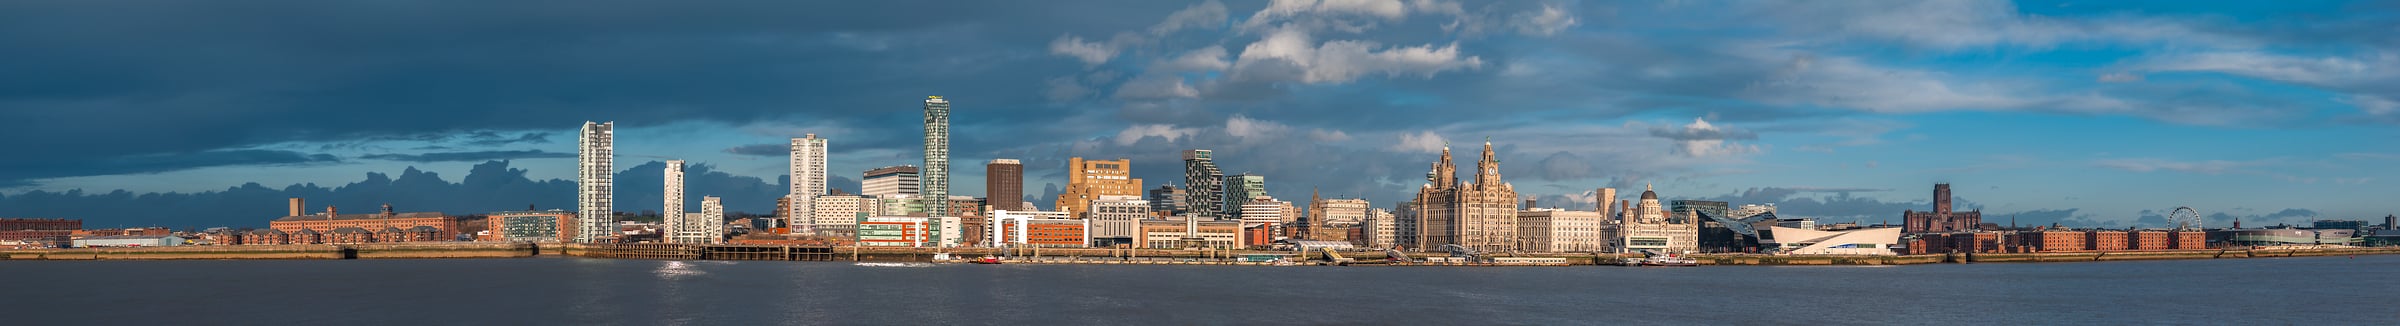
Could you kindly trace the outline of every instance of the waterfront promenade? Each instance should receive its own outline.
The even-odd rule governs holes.
[[[383,244],[150,247],[146,248],[85,248],[0,250],[0,257],[9,260],[172,260],[514,258],[548,255],[614,259],[811,261],[904,262],[955,262],[986,256],[1004,257],[1010,263],[1071,264],[1175,264],[1264,265],[1256,262],[1241,262],[1244,255],[1279,255],[1303,264],[1323,261],[1321,256],[1288,251],[1050,248],[929,248],[638,244],[559,244],[447,242]],[[2044,253],[1998,253],[1873,256],[1756,255],[1750,254],[1696,254],[1691,257],[1704,265],[1904,265],[1958,263],[2014,263],[2213,259],[2400,254],[2400,246],[2363,248],[2208,250]],[[1564,253],[1494,254],[1498,257],[1561,258],[1571,265],[1593,265],[1641,256],[1629,254]],[[1358,265],[1386,265],[1386,252],[1341,252]],[[1440,266],[1470,265],[1425,263],[1426,258],[1449,257],[1443,253],[1409,253],[1411,262],[1397,265]],[[942,253],[953,259],[949,261],[937,260]]]

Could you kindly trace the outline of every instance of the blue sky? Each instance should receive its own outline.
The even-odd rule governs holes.
[[[1298,198],[1314,188],[1387,206],[1412,194],[1442,143],[1470,157],[1487,136],[1499,150],[1507,180],[1547,205],[1587,205],[1591,188],[1655,186],[1664,197],[1785,203],[1784,215],[1878,222],[1927,205],[1931,183],[1954,182],[1958,198],[1999,218],[2089,226],[2135,227],[2176,206],[2191,206],[2222,220],[2297,222],[2321,218],[2366,219],[2400,211],[2383,200],[2399,189],[2400,97],[2400,7],[2377,2],[1999,1],[1822,2],[1361,1],[1185,2],[1061,1],[1010,3],[907,1],[679,4],[608,0],[569,6],[463,1],[340,3],[0,3],[0,109],[0,149],[17,155],[0,166],[0,214],[176,225],[173,219],[86,212],[32,200],[65,194],[116,205],[147,205],[142,193],[245,193],[239,185],[343,187],[413,167],[457,180],[488,160],[504,160],[531,181],[573,178],[574,129],[586,120],[619,122],[619,168],[683,158],[725,174],[723,192],[779,189],[785,163],[776,144],[808,132],[832,139],[832,169],[847,178],[880,165],[917,164],[919,102],[927,94],[954,100],[956,194],[982,194],[981,162],[1012,157],[1028,163],[1027,200],[1047,207],[1067,157],[1128,158],[1150,186],[1180,181],[1180,149],[1213,148],[1227,171],[1267,174],[1273,195]],[[197,211],[227,222],[279,213],[277,202]],[[469,213],[502,209],[427,202],[408,205]],[[548,195],[521,200],[549,208],[574,205]],[[767,211],[773,203],[729,202],[736,210]],[[356,205],[390,200],[360,193],[341,199]]]

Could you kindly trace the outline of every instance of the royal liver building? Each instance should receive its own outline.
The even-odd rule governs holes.
[[[1515,217],[1518,206],[1517,195],[1512,186],[1502,181],[1491,144],[1486,141],[1478,169],[1473,184],[1461,184],[1455,176],[1455,167],[1447,145],[1443,148],[1439,161],[1434,163],[1427,177],[1429,183],[1423,186],[1415,199],[1419,230],[1416,243],[1421,250],[1440,251],[1443,245],[1454,244],[1480,251],[1503,251],[1518,248]]]

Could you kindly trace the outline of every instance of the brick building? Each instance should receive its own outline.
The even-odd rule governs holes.
[[[2202,231],[2192,230],[2186,230],[2182,231],[2173,231],[2168,234],[2171,249],[2184,250],[2189,250],[2206,249],[2206,233]]]
[[[80,230],[82,224],[80,220],[60,219],[0,218],[0,242],[19,242],[46,247],[65,247],[69,245],[73,234]]]
[[[282,217],[270,222],[270,228],[284,231],[288,233],[305,229],[316,230],[337,230],[345,228],[356,228],[367,230],[370,234],[387,229],[406,229],[422,226],[431,227],[438,231],[438,237],[445,240],[454,239],[467,228],[461,218],[438,212],[420,212],[398,213],[393,212],[391,206],[386,204],[381,212],[369,214],[338,214],[336,207],[328,206],[324,213],[317,214]]]
[[[2016,240],[2020,242],[2021,252],[2075,252],[2088,250],[2085,241],[2088,235],[2084,233],[2064,230],[2045,230],[2041,231],[2018,232]]]
[[[2127,232],[2121,231],[2092,230],[2085,232],[2086,236],[2086,250],[2095,251],[2117,251],[2128,250]]]
[[[2166,231],[2153,230],[2140,230],[2138,231],[2128,231],[2127,235],[2128,242],[2132,250],[2164,250],[2171,249],[2170,244],[2170,240]]]

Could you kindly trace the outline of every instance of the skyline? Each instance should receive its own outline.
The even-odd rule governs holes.
[[[26,58],[0,64],[0,69],[54,77],[0,85],[0,146],[47,159],[0,162],[0,216],[80,218],[13,201],[30,191],[214,192],[246,183],[341,185],[408,167],[460,176],[486,160],[506,159],[532,181],[574,180],[573,121],[621,122],[616,150],[636,178],[619,184],[617,211],[639,211],[649,161],[689,160],[698,197],[711,173],[763,182],[769,202],[727,200],[728,211],[767,213],[787,171],[788,139],[812,132],[832,141],[827,178],[855,193],[859,171],[921,160],[922,95],[953,98],[951,163],[1023,159],[1027,200],[1041,205],[1063,188],[1067,158],[1132,159],[1133,177],[1180,184],[1182,150],[1211,149],[1225,174],[1266,174],[1273,197],[1298,198],[1311,188],[1388,207],[1414,191],[1440,143],[1492,137],[1507,180],[1549,205],[1598,187],[1655,184],[1664,199],[1730,199],[1734,204],[1815,201],[1822,209],[1785,208],[1792,215],[1896,223],[1902,209],[1930,209],[1929,184],[1953,182],[1961,209],[1983,208],[1987,222],[2018,219],[2121,228],[2181,205],[2244,220],[2367,219],[2395,212],[2374,199],[2394,191],[2400,120],[2400,36],[2390,35],[2392,5],[2365,3],[2256,4],[1980,2],[1754,4],[1456,3],[1420,0],[1366,6],[1211,1],[1186,3],[894,4],[617,5],[578,9],[582,15],[521,15],[565,8],[493,4],[386,8],[348,4],[308,4],[255,12],[207,6],[119,11],[41,4],[0,4],[0,18],[30,26],[0,32],[0,42]],[[952,172],[954,194],[981,195],[982,170]],[[903,14],[947,17],[917,25],[885,22]],[[311,17],[252,26],[234,23],[260,17]],[[126,51],[200,45],[210,51]]]

